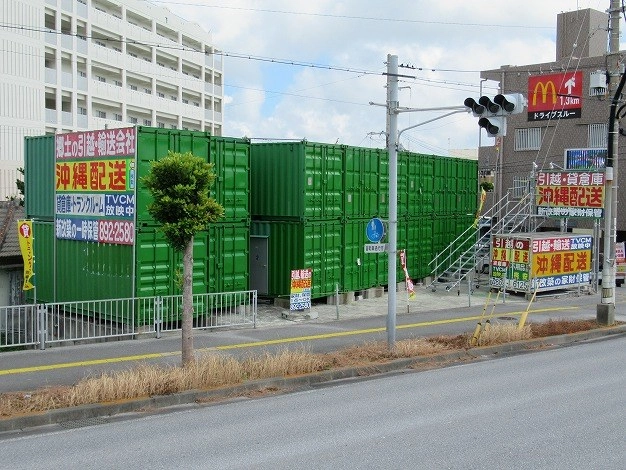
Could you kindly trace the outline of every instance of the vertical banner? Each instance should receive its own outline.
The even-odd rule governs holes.
[[[405,275],[405,282],[408,296],[409,300],[414,300],[416,296],[413,283],[408,272],[406,260],[406,250],[399,250],[399,254],[402,268]]]
[[[30,281],[34,273],[34,261],[33,244],[32,221],[28,220],[18,220],[18,233],[20,249],[24,262],[24,279],[23,290],[29,290],[34,288],[34,286]]]

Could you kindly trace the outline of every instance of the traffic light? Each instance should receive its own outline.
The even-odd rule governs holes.
[[[485,128],[489,137],[505,136],[507,124],[506,116],[512,114],[517,114],[522,112],[526,103],[525,97],[519,93],[513,93],[511,94],[498,94],[492,99],[487,96],[481,96],[477,101],[473,98],[469,97],[464,100],[464,104],[475,117],[479,117],[478,123],[480,127]]]
[[[494,97],[494,102],[499,105],[502,110],[505,114],[518,114],[522,112],[526,103],[525,96],[517,92],[512,94],[499,94]]]
[[[481,117],[478,121],[479,126],[485,129],[487,133],[487,135],[491,137],[504,136],[506,135],[506,120],[504,117],[496,116],[491,116],[489,117]]]

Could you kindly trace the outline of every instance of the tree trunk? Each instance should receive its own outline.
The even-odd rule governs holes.
[[[193,297],[192,293],[193,255],[193,236],[188,242],[185,248],[183,258],[183,286],[182,305],[183,309],[182,320],[182,367],[191,365],[194,360],[193,335]]]

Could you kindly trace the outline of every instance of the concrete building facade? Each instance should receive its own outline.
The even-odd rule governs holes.
[[[606,149],[611,98],[608,93],[606,56],[608,15],[591,9],[560,13],[557,18],[557,47],[555,61],[521,66],[502,66],[498,69],[481,71],[481,78],[498,82],[500,93],[522,93],[528,98],[528,108],[521,113],[507,117],[507,136],[496,138],[494,146],[479,148],[479,170],[483,179],[494,181],[495,189],[491,202],[496,201],[508,191],[514,197],[521,197],[529,191],[529,182],[535,172],[552,168],[566,167],[565,154],[566,149]],[[618,204],[617,224],[618,240],[623,239],[626,228],[626,206]],[[568,219],[569,226],[588,228],[591,223],[588,219]],[[619,141],[619,158],[621,163],[626,153],[626,139],[620,134]],[[622,164],[617,183],[621,187],[626,187],[626,164]],[[555,219],[546,225],[559,228],[559,221]]]
[[[0,159],[0,200],[16,194],[15,180],[22,177],[17,171],[23,164],[23,141],[25,136],[133,125],[208,131],[215,135],[221,135],[223,126],[223,61],[212,44],[211,35],[196,24],[183,20],[170,11],[149,2],[134,0],[3,0],[0,10]]]

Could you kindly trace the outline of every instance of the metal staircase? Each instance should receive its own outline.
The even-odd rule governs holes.
[[[533,199],[531,193],[527,193],[520,199],[513,199],[510,191],[479,219],[492,221],[489,225],[479,223],[469,227],[455,239],[430,262],[432,282],[427,286],[434,291],[441,285],[448,291],[460,286],[461,282],[467,279],[472,282],[472,289],[488,283],[492,235],[519,232],[531,232],[536,230],[541,224],[543,220],[533,215]]]

